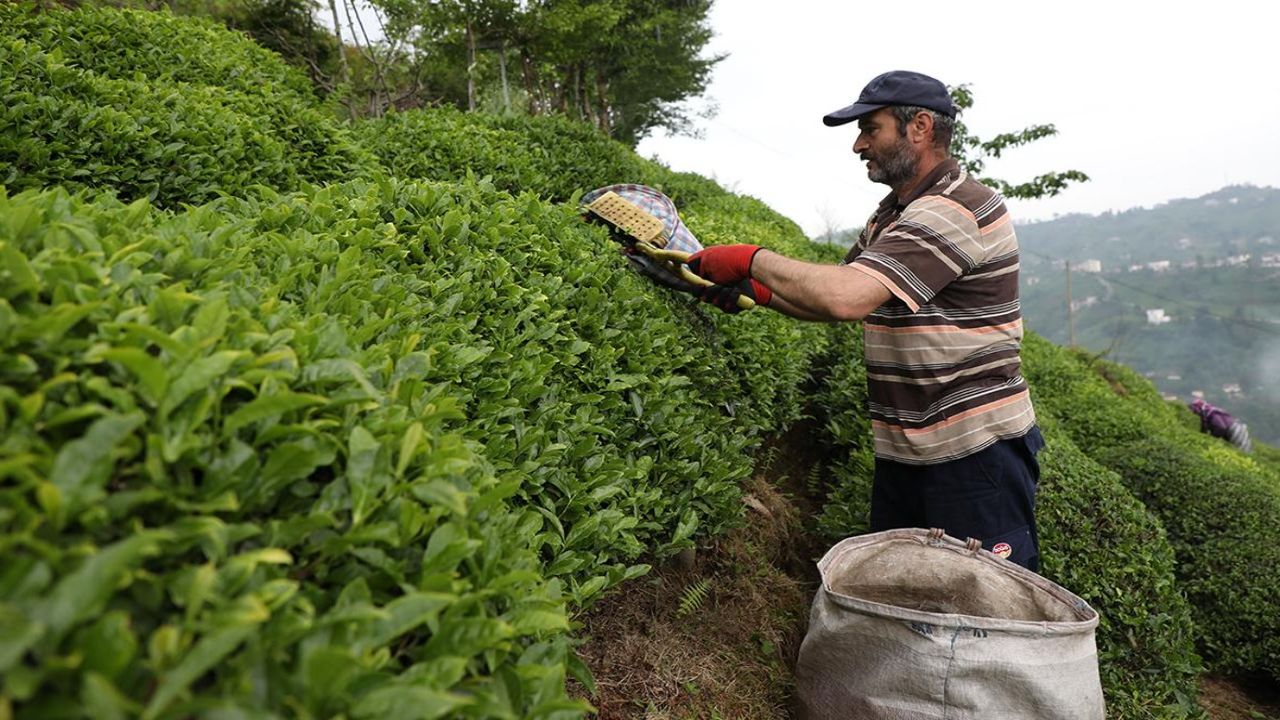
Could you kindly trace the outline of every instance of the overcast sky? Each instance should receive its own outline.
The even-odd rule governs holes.
[[[1280,187],[1280,43],[1269,3],[1224,0],[1202,3],[1074,0],[1070,2],[851,2],[847,0],[716,0],[710,19],[716,35],[708,51],[730,55],[715,68],[707,97],[720,107],[715,119],[698,121],[703,138],[653,136],[640,143],[639,152],[676,168],[712,176],[734,191],[758,197],[815,235],[828,227],[859,227],[888,189],[870,182],[851,148],[856,125],[826,128],[821,115],[853,102],[866,81],[885,70],[906,69],[931,74],[949,85],[970,84],[976,103],[962,118],[982,138],[1038,123],[1056,124],[1059,135],[1014,151],[988,165],[988,174],[1016,182],[1050,170],[1080,169],[1093,178],[1049,200],[1009,202],[1017,221],[1052,218],[1055,214],[1120,210],[1205,194],[1232,182]]]
[[[888,189],[867,180],[864,167],[850,151],[856,125],[826,128],[820,117],[853,102],[868,80],[889,69],[924,71],[950,85],[970,84],[976,103],[962,118],[983,139],[1039,123],[1053,123],[1060,133],[989,162],[988,174],[1016,183],[1051,170],[1079,169],[1093,178],[1048,200],[1009,202],[1017,222],[1047,219],[1059,214],[1129,209],[1207,193],[1229,184],[1280,185],[1280,43],[1274,11],[1266,1],[1220,0],[1206,3],[1112,0],[944,2],[929,0],[856,2],[852,0],[715,0],[710,20],[715,36],[706,52],[729,56],[716,66],[704,100],[719,107],[715,118],[697,121],[701,138],[651,136],[637,150],[676,169],[712,176],[731,190],[758,197],[815,236],[829,228],[859,227]]]

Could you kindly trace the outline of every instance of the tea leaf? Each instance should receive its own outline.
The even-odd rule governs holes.
[[[77,512],[84,504],[94,501],[103,494],[102,486],[108,478],[114,466],[112,457],[119,444],[143,423],[144,417],[140,412],[126,415],[112,414],[95,421],[84,436],[65,445],[56,457],[50,475],[50,482],[60,492],[61,502],[69,513]]]
[[[227,436],[241,428],[266,419],[273,419],[292,411],[308,407],[326,404],[327,400],[324,396],[301,393],[294,393],[287,390],[260,396],[243,406],[227,417],[223,424],[223,435]]]

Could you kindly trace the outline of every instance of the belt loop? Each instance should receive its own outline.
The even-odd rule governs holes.
[[[975,554],[982,548],[982,542],[979,540],[971,537],[966,540],[966,548],[971,554]]]

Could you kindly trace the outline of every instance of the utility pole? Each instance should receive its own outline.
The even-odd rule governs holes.
[[[1072,296],[1071,269],[1071,264],[1070,260],[1064,260],[1066,271],[1066,294],[1067,308],[1068,330],[1068,346],[1073,348],[1076,344],[1074,325],[1074,306]]]

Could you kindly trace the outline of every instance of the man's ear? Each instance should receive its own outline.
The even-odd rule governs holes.
[[[911,140],[915,142],[932,143],[934,127],[934,120],[931,114],[927,112],[921,111],[914,116],[909,123],[908,128],[908,133]]]

